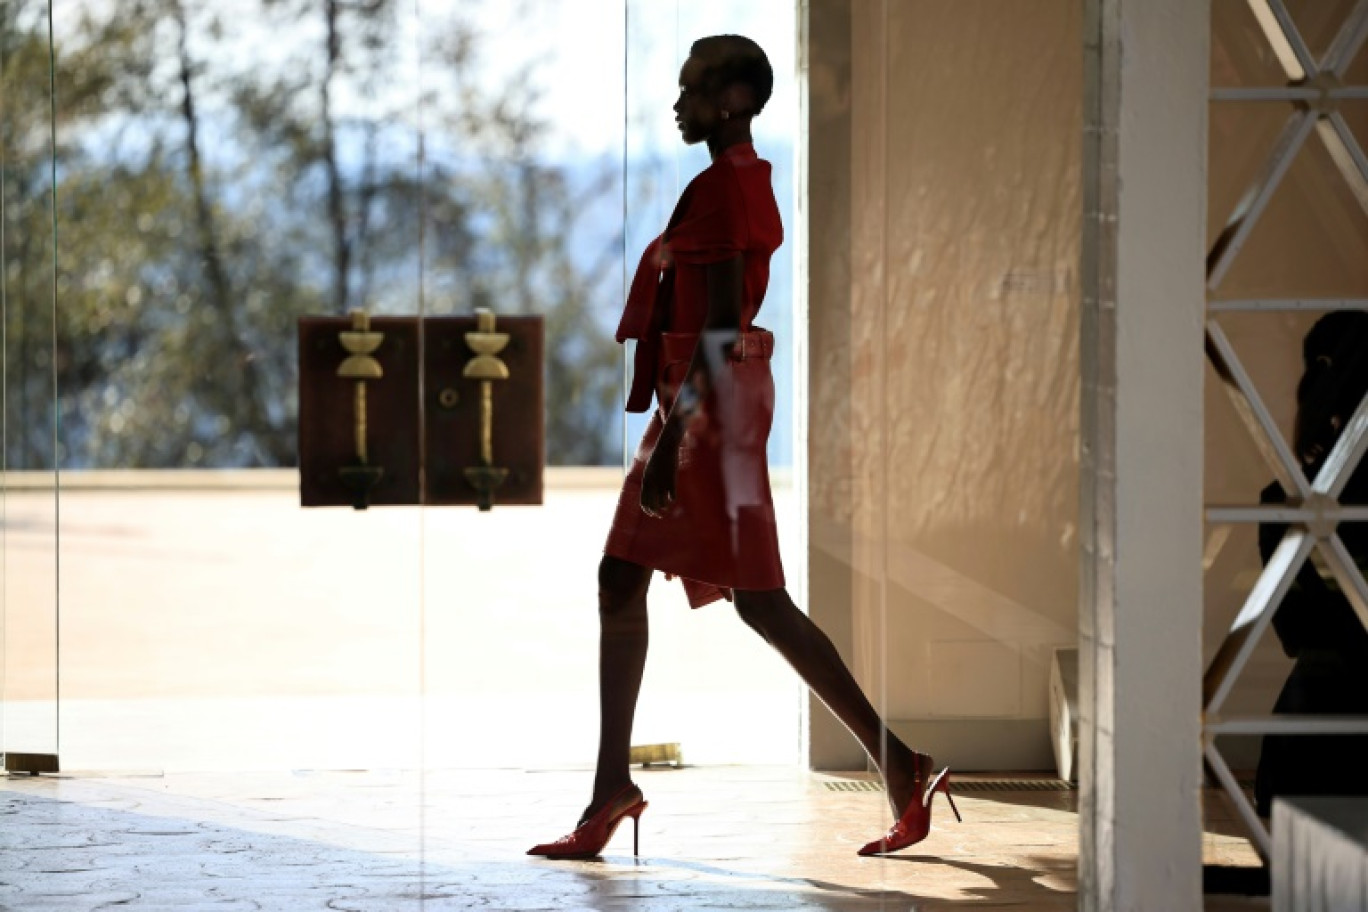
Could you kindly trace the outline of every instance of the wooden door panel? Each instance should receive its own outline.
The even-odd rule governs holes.
[[[476,330],[476,316],[435,316],[426,319],[425,397],[427,490],[425,502],[432,505],[476,505],[478,494],[465,475],[466,469],[480,464],[480,382],[461,376],[472,355],[464,336]],[[509,379],[492,381],[493,419],[493,465],[508,469],[508,475],[493,494],[496,505],[540,505],[543,501],[543,470],[545,459],[543,367],[543,318],[539,316],[497,316],[495,331],[509,335],[508,345],[497,355],[508,367]]]

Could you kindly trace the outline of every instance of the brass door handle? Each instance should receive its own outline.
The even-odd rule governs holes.
[[[353,424],[357,465],[343,467],[340,471],[341,478],[353,495],[353,507],[358,510],[367,509],[370,490],[381,480],[383,468],[369,465],[367,441],[367,396],[366,383],[383,378],[383,368],[372,355],[383,342],[384,334],[370,330],[369,317],[364,311],[357,310],[351,313],[352,329],[338,334],[340,343],[349,355],[337,368],[338,378],[355,380]]]
[[[497,356],[509,343],[509,335],[495,331],[496,319],[492,311],[481,308],[476,310],[477,331],[465,333],[466,344],[475,354],[463,368],[463,377],[480,381],[480,453],[481,465],[464,469],[465,478],[478,493],[478,506],[481,511],[488,511],[492,508],[494,491],[507,479],[508,469],[495,466],[493,462],[493,382],[509,379],[508,366]]]

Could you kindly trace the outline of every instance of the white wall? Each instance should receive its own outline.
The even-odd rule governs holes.
[[[1077,328],[1081,106],[1080,9],[1073,2],[1026,3],[909,1],[890,4],[811,3],[811,15],[829,20],[811,31],[810,181],[811,209],[811,315],[810,506],[813,616],[841,628],[833,601],[848,605],[848,645],[859,678],[901,732],[920,748],[961,767],[1050,767],[1046,698],[1051,649],[1075,643],[1077,587]]]

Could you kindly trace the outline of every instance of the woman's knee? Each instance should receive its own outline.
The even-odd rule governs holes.
[[[598,581],[600,612],[616,612],[639,605],[643,606],[651,574],[650,569],[628,561],[605,555],[600,564]]]
[[[781,600],[777,598],[775,592],[765,591],[753,591],[735,590],[734,595],[734,607],[741,620],[766,639],[781,608]]]

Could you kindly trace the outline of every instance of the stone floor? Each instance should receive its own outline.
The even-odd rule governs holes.
[[[987,790],[982,777],[966,776],[956,801],[966,821],[959,825],[940,801],[928,840],[896,857],[861,859],[854,851],[887,827],[884,797],[861,776],[808,775],[791,767],[713,767],[642,770],[635,776],[652,804],[641,820],[641,857],[632,857],[629,827],[621,828],[600,861],[574,862],[538,860],[522,854],[530,844],[563,834],[579,812],[589,777],[582,771],[445,770],[420,773],[379,771],[0,778],[0,910],[77,912],[114,907],[143,910],[459,910],[793,910],[940,910],[961,908],[1075,909],[1076,792]],[[1243,838],[1211,831],[1205,841],[1207,862],[1253,864],[1255,858]],[[1207,909],[1260,908],[1259,904],[1211,901]]]
[[[894,859],[859,859],[854,851],[890,823],[883,796],[860,777],[813,777],[797,770],[802,693],[790,670],[728,610],[689,611],[677,583],[652,587],[652,652],[634,732],[641,741],[682,741],[690,767],[637,774],[652,806],[642,818],[640,859],[624,829],[598,862],[556,862],[527,858],[525,848],[568,831],[585,801],[590,774],[566,767],[594,755],[597,629],[593,619],[599,539],[580,530],[607,527],[617,483],[556,487],[532,524],[520,512],[301,511],[287,472],[276,487],[211,491],[78,490],[62,492],[60,726],[55,688],[57,541],[52,492],[9,493],[5,507],[5,690],[0,695],[0,748],[60,752],[64,768],[122,771],[0,780],[0,912],[97,909],[432,910],[935,910],[956,907],[1073,910],[1077,842],[1074,792],[973,789],[968,775],[958,799],[963,825],[939,802],[930,838]],[[1214,798],[1207,808],[1206,862],[1252,867],[1255,857]],[[1207,910],[1250,908],[1249,902],[1208,900]],[[541,573],[526,573],[528,552],[542,556]],[[791,497],[775,492],[779,511],[797,510]]]

